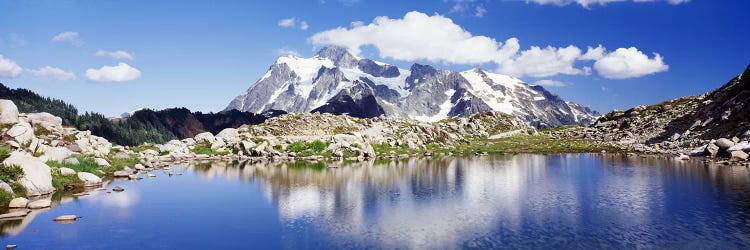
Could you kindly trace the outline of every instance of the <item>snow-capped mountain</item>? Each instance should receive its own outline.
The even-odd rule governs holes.
[[[589,124],[599,116],[597,112],[574,103],[565,101],[540,86],[531,86],[514,77],[491,73],[479,68],[462,72],[436,69],[428,65],[415,64],[408,70],[368,59],[355,57],[342,47],[329,46],[322,49],[312,58],[302,58],[291,55],[279,58],[257,82],[244,93],[233,100],[226,109],[234,109],[256,113],[261,113],[268,110],[281,110],[292,113],[299,112],[322,112],[338,114],[347,114],[357,117],[373,117],[381,115],[403,116],[423,121],[437,121],[446,118],[488,111],[498,111],[515,115],[538,127],[548,127],[571,124]]]

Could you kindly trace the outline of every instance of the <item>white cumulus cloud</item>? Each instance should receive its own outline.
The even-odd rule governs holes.
[[[0,78],[13,78],[17,77],[22,73],[23,69],[14,61],[8,58],[6,58],[2,55],[0,55]]]
[[[309,24],[307,22],[296,17],[292,17],[288,18],[282,19],[277,22],[278,26],[287,28],[291,28],[300,27],[298,28],[302,30],[306,30],[309,28]]]
[[[519,48],[518,40],[514,38],[508,39],[505,43],[499,42],[492,38],[485,36],[476,36],[465,30],[450,19],[437,14],[430,16],[413,10],[400,19],[393,19],[383,16],[377,17],[369,24],[357,23],[348,28],[341,27],[314,34],[309,40],[314,45],[336,45],[347,47],[353,54],[359,54],[363,46],[371,45],[377,48],[381,57],[402,60],[425,60],[459,64],[473,64],[489,62],[499,62],[508,58],[517,52]]]
[[[594,63],[594,68],[600,76],[611,79],[621,79],[634,78],[666,71],[670,68],[665,64],[661,55],[657,53],[654,53],[654,57],[650,58],[645,54],[634,47],[628,48],[618,48],[613,52],[605,55]]]
[[[544,78],[556,75],[590,75],[594,69],[605,78],[619,79],[642,76],[666,70],[666,65],[658,54],[653,60],[640,53],[642,56],[626,54],[621,50],[639,51],[635,48],[616,50],[612,53],[608,53],[604,46],[588,47],[585,53],[578,47],[571,45],[565,47],[543,46],[532,46],[526,50],[522,50],[518,39],[514,37],[508,38],[504,43],[490,37],[472,34],[446,17],[436,14],[430,16],[419,12],[413,11],[408,13],[402,18],[377,17],[369,24],[359,21],[351,23],[349,27],[339,27],[314,34],[307,40],[315,46],[334,45],[346,47],[352,54],[360,55],[362,47],[371,46],[377,49],[380,57],[406,61],[424,60],[449,64],[457,64],[472,65],[489,63],[497,66],[497,72],[520,77],[526,76]],[[610,65],[616,61],[626,63],[633,66],[614,70]]]
[[[75,80],[76,78],[74,73],[65,71],[56,67],[47,66],[34,70],[35,69],[27,70],[34,76],[43,78],[51,80],[63,81],[70,80]]]
[[[83,45],[83,41],[79,38],[79,34],[78,32],[70,31],[66,31],[58,34],[52,38],[52,41],[59,42],[69,42],[75,46],[79,46],[79,47]]]
[[[689,2],[689,0],[526,0],[527,3],[533,3],[541,5],[554,5],[563,6],[575,3],[587,8],[591,5],[605,5],[609,3],[620,2],[624,2],[631,1],[636,3],[653,2],[666,2],[675,5],[683,3]]]
[[[137,69],[125,63],[120,62],[117,66],[104,66],[98,69],[86,69],[86,76],[88,80],[98,82],[121,82],[133,80],[138,78],[141,76],[141,72]]]
[[[292,17],[293,18],[288,18],[279,20],[277,24],[282,27],[294,27],[296,24],[296,18]]]
[[[530,50],[523,51],[517,56],[500,64],[498,71],[505,74],[520,76],[527,75],[537,77],[547,77],[559,74],[576,75],[586,74],[591,73],[586,70],[574,67],[574,62],[581,57],[581,50],[573,45],[563,48],[555,48],[550,46],[543,48],[532,46]]]
[[[132,54],[126,51],[119,50],[113,51],[99,50],[94,54],[97,56],[106,57],[110,57],[116,59],[121,59],[134,60],[134,58]]]

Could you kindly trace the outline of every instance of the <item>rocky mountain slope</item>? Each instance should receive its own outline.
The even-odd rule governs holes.
[[[344,48],[331,46],[323,48],[313,58],[302,58],[290,55],[279,58],[269,69],[266,74],[244,93],[231,101],[226,110],[235,109],[259,114],[268,110],[282,110],[290,113],[315,112],[350,115],[356,117],[367,118],[385,115],[432,122],[448,118],[492,111],[501,112],[518,116],[531,125],[538,127],[551,127],[570,124],[589,124],[598,117],[598,113],[582,106],[563,100],[540,86],[530,86],[517,78],[488,72],[480,68],[461,72],[437,69],[428,65],[415,64],[408,70],[368,59],[354,57]]]
[[[707,154],[715,157],[719,148],[725,149],[737,145],[733,151],[741,150],[750,151],[750,146],[744,147],[750,139],[750,65],[743,73],[737,76],[716,90],[697,96],[691,96],[679,98],[648,106],[644,105],[635,107],[625,111],[615,110],[603,116],[589,129],[582,135],[625,144],[639,145],[644,149],[670,150],[684,152],[699,148],[692,154],[703,155],[704,150],[716,146],[716,150]],[[715,142],[724,137],[720,146]]]

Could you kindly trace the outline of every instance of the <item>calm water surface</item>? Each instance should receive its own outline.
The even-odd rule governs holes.
[[[328,168],[317,165],[216,164],[195,166],[173,166],[172,171],[184,175],[170,177],[156,170],[157,178],[134,181],[115,181],[107,187],[122,186],[127,190],[121,193],[100,192],[76,199],[65,197],[53,208],[33,213],[24,220],[0,222],[0,244],[19,244],[19,249],[176,249],[355,248],[587,248],[749,248],[750,244],[750,172],[747,168],[707,167],[702,164],[619,156],[578,154],[574,155],[531,155],[497,156],[457,159],[418,159],[349,164],[333,163],[339,168]],[[58,224],[51,219],[63,214],[74,214],[84,217],[72,224]]]

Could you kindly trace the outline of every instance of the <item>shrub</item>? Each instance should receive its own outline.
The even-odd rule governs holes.
[[[194,148],[193,148],[192,152],[196,154],[211,155],[225,155],[229,153],[230,152],[224,151],[216,151],[212,149],[211,148],[211,144],[209,143],[204,142],[202,143],[195,144]]]
[[[298,154],[298,156],[326,155],[326,149],[330,143],[319,140],[315,140],[311,142],[296,141],[287,146],[285,150],[288,152],[293,152]]]
[[[77,175],[64,176],[59,173],[59,171],[55,171],[55,172],[52,176],[52,185],[58,190],[78,190],[83,189],[84,185],[83,181],[79,179]]]
[[[9,148],[0,146],[0,162],[3,161],[9,157],[12,151]]]
[[[0,206],[3,207],[7,206],[12,199],[15,198],[12,196],[14,195],[3,190],[0,190]]]
[[[17,180],[22,177],[23,177],[24,173],[22,168],[20,166],[14,165],[10,165],[0,164],[0,180],[1,180],[7,183]]]
[[[49,130],[42,126],[39,126],[35,128],[34,133],[37,136],[48,135],[53,134]]]

